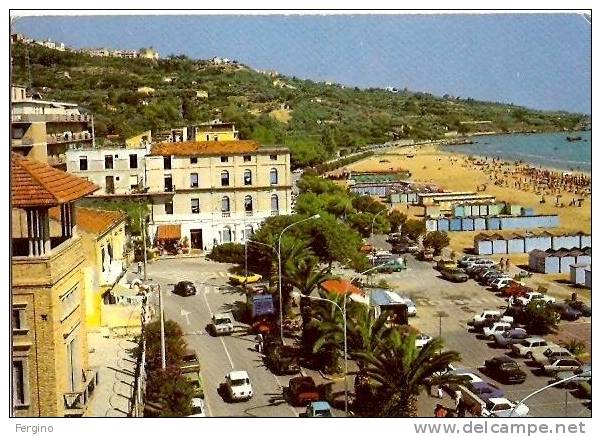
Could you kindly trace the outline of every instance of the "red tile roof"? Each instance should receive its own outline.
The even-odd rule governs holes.
[[[348,295],[349,294],[356,294],[365,295],[364,291],[347,281],[348,280],[334,279],[323,281],[319,286],[321,288],[328,293],[337,294],[345,294],[346,291]]]
[[[101,235],[108,231],[117,224],[126,219],[127,215],[125,212],[79,207],[75,207],[75,218],[77,226],[81,230],[92,234]],[[60,220],[60,209],[56,207],[49,210],[49,215],[51,219]]]
[[[190,156],[205,155],[209,156],[230,155],[249,153],[253,153],[259,150],[260,146],[257,142],[249,140],[236,140],[232,141],[213,141],[195,142],[191,141],[171,143],[160,143],[153,146],[150,155],[175,156]]]
[[[46,206],[51,207],[78,199],[96,191],[99,187],[91,182],[52,167],[48,165],[27,159],[18,154],[11,152],[11,198],[12,206],[17,208]]]
[[[162,240],[179,240],[181,237],[181,225],[159,225],[157,232],[157,239]]]

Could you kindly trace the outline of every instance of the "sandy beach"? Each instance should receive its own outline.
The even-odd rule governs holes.
[[[560,207],[555,205],[557,198],[555,193],[545,196],[546,203],[540,203],[542,194],[537,194],[532,186],[525,187],[523,182],[520,187],[515,186],[519,177],[512,177],[511,172],[517,168],[514,164],[502,166],[502,172],[495,172],[483,165],[476,165],[464,155],[441,150],[437,145],[404,147],[384,152],[350,165],[346,168],[357,171],[381,171],[401,168],[411,171],[413,181],[433,183],[446,190],[459,191],[477,191],[486,183],[486,189],[480,193],[495,195],[498,200],[533,208],[537,214],[559,214],[561,227],[552,229],[552,231],[576,231],[591,232],[591,196],[579,196],[565,190],[558,191],[561,195],[559,201],[566,206]],[[450,232],[451,249],[460,254],[473,247],[473,237],[480,232]],[[401,206],[397,208],[410,216],[423,217],[423,207],[411,207]],[[534,279],[546,284],[551,281],[556,284],[566,276],[535,275]],[[528,263],[528,254],[510,255],[513,265],[523,265]],[[584,198],[580,206],[568,206],[573,198]],[[495,178],[501,178],[504,171],[507,184],[495,185]],[[492,158],[488,156],[488,162],[492,164]],[[389,162],[379,162],[384,160]]]

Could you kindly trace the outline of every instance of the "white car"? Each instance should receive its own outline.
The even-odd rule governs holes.
[[[474,325],[477,325],[482,323],[490,319],[500,319],[502,313],[498,310],[485,310],[481,313],[473,316],[473,321]]]
[[[482,411],[482,416],[487,417],[511,417],[525,417],[529,412],[529,408],[524,404],[517,405],[516,403],[504,398],[489,398],[484,409]]]
[[[197,397],[193,397],[195,398],[192,398],[192,413],[189,417],[206,417],[206,412],[204,403],[202,399]]]
[[[523,306],[527,306],[531,302],[535,300],[541,300],[547,303],[556,303],[556,298],[537,292],[529,292],[524,295],[519,297],[515,299],[515,302]]]
[[[233,331],[233,321],[234,319],[232,313],[217,313],[212,316],[210,328],[212,335],[230,335]]]
[[[421,349],[422,348],[433,339],[432,337],[422,333],[423,334],[418,334],[416,337],[415,344],[417,349]]]
[[[451,374],[458,376],[466,377],[466,378],[470,383],[483,382],[483,379],[478,376],[470,371],[466,369],[455,369],[448,372]]]
[[[520,285],[524,285],[524,283],[519,281],[515,281],[514,279],[506,277],[501,277],[492,282],[491,287],[494,289],[499,291],[508,286],[513,282],[516,282],[520,284]]]
[[[233,401],[249,400],[253,395],[252,387],[248,373],[245,371],[232,371],[225,375],[225,388],[227,397]]]
[[[494,323],[492,326],[483,328],[483,333],[485,337],[491,340],[494,340],[494,335],[499,334],[503,332],[511,330],[512,326],[511,323],[501,321]]]
[[[478,267],[491,267],[497,264],[493,261],[489,259],[477,259],[475,260],[466,262],[465,265],[467,269]]]
[[[514,344],[511,347],[512,353],[517,356],[524,357],[531,359],[535,353],[542,353],[551,347],[558,346],[554,343],[546,340],[540,337],[530,337],[521,341],[520,343]]]

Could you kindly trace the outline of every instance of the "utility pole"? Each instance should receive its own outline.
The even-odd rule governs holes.
[[[159,303],[160,318],[161,340],[161,361],[162,369],[165,370],[166,366],[166,355],[165,338],[164,315],[162,299],[162,294],[160,284],[157,285],[158,289]]]

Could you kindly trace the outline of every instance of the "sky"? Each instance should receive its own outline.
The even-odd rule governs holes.
[[[591,113],[591,25],[579,14],[506,14],[452,15],[346,15],[199,16],[89,16],[21,17],[13,19],[12,30],[36,39],[50,38],[74,48],[99,47],[130,50],[153,46],[163,57],[172,54],[184,54],[192,58],[208,59],[215,56],[231,58],[257,69],[268,69],[305,79],[336,82],[349,86],[407,88],[411,90],[510,103],[540,109]]]

